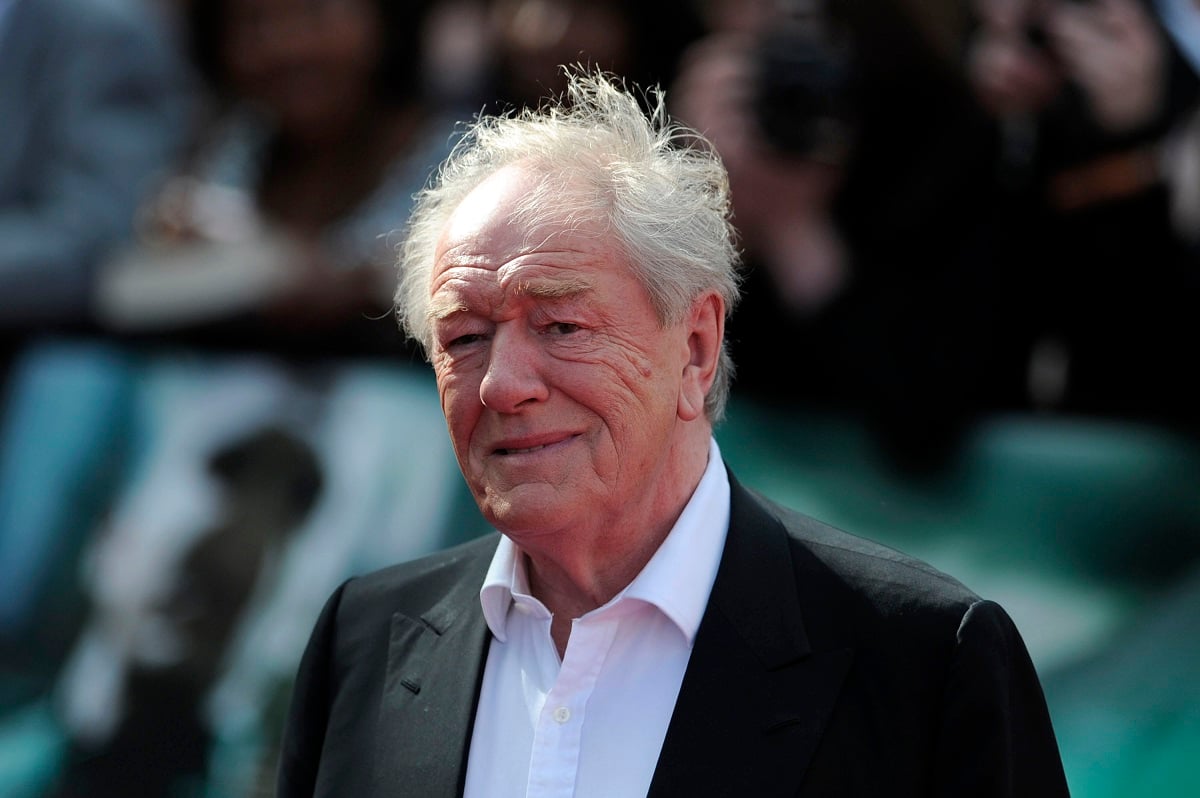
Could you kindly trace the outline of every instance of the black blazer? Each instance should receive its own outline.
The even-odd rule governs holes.
[[[963,796],[968,798],[1063,796],[1069,794],[1041,687],[1018,630],[1004,611],[928,565],[781,507],[741,486],[733,477],[730,532],[648,794],[653,798],[712,796]],[[490,637],[477,596],[498,538],[493,534],[452,549],[350,580],[333,594],[319,618],[299,669],[279,763],[277,798],[321,796],[448,798],[462,794],[469,742]]]

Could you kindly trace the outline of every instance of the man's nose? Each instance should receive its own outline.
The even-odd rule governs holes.
[[[480,386],[480,399],[485,406],[495,411],[505,413],[515,413],[529,404],[545,400],[549,392],[542,370],[543,355],[535,335],[526,328],[500,325],[493,336],[489,348],[487,369]]]

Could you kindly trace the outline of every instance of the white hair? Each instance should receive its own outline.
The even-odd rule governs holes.
[[[537,186],[522,202],[517,214],[532,227],[545,221],[603,220],[649,294],[661,324],[668,325],[683,320],[697,297],[714,290],[724,298],[727,317],[739,300],[740,258],[733,229],[727,172],[714,149],[698,134],[667,119],[663,91],[655,89],[648,96],[648,113],[635,95],[610,75],[567,67],[568,87],[563,98],[513,114],[482,116],[474,119],[429,184],[417,194],[398,259],[399,283],[395,298],[397,319],[407,335],[421,345],[427,358],[431,351],[430,287],[437,245],[451,214],[475,187],[502,168],[519,162],[542,176]],[[715,424],[723,418],[735,366],[723,340],[716,375],[705,401],[706,416]]]

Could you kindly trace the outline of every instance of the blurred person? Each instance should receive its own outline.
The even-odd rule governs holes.
[[[1200,256],[1194,214],[1186,210],[1199,185],[1187,138],[1200,107],[1196,40],[1190,43],[1176,3],[1094,0],[1084,3],[990,1],[976,4],[977,21],[966,52],[968,73],[978,97],[1004,128],[999,226],[1005,233],[1003,252],[1013,275],[1012,312],[1027,324],[1020,332],[1028,364],[1028,393],[1031,406],[1047,415],[1096,417],[1114,422],[1132,438],[1144,427],[1194,443],[1200,417],[1200,391],[1189,373],[1195,339],[1194,309],[1200,298]],[[1195,748],[1195,706],[1183,685],[1195,680],[1196,659],[1184,641],[1195,622],[1195,547],[1178,542],[1198,540],[1196,524],[1175,522],[1168,511],[1147,526],[1159,534],[1139,535],[1135,551],[1106,574],[1117,583],[1133,581],[1148,599],[1128,621],[1082,657],[1049,672],[1048,697],[1060,729],[1071,787],[1086,797],[1188,794]],[[1082,562],[1117,547],[1100,539]]]
[[[52,658],[67,644],[70,624],[59,624],[41,603],[58,562],[67,562],[82,542],[60,512],[65,493],[78,500],[77,510],[90,510],[107,486],[106,461],[83,451],[79,441],[90,433],[84,420],[103,415],[114,383],[96,362],[66,371],[70,399],[54,393],[41,408],[26,408],[18,381],[41,379],[27,363],[58,337],[84,338],[103,335],[91,311],[99,266],[108,253],[132,237],[137,204],[182,152],[197,108],[198,89],[174,39],[173,18],[167,10],[148,0],[6,0],[0,3],[0,216],[0,460],[0,666],[6,693],[28,673],[40,684],[42,656]],[[49,419],[50,429],[25,430],[31,415]],[[61,602],[52,608],[64,612],[71,602]]]
[[[92,602],[91,613],[60,682],[63,723],[70,733],[63,768],[44,794],[52,796],[168,796],[199,793],[206,788],[214,746],[204,704],[221,677],[232,639],[271,564],[280,558],[319,497],[322,475],[313,450],[304,440],[282,428],[253,429],[214,452],[205,469],[208,480],[189,487],[198,491],[210,486],[217,498],[215,510],[207,513],[198,501],[189,517],[161,518],[173,535],[153,534],[154,528],[133,525],[128,513],[119,520],[128,525],[107,529],[89,550],[85,573]]]
[[[186,35],[191,53],[212,94],[212,116],[197,132],[190,154],[139,215],[141,240],[105,263],[98,302],[100,319],[119,333],[228,348],[276,351],[291,357],[394,354],[404,341],[387,321],[390,244],[387,234],[448,144],[452,121],[424,89],[424,19],[432,2],[396,3],[372,1],[223,0],[187,4]]]
[[[147,0],[6,0],[0,4],[0,104],[6,132],[0,140],[0,326],[0,365],[8,361],[24,340],[43,332],[91,331],[91,300],[97,266],[108,250],[132,236],[134,212],[143,195],[181,153],[195,108],[196,88],[175,44],[168,12]]]
[[[62,756],[49,796],[166,795],[201,787],[230,798],[257,794],[275,756],[280,695],[286,695],[307,634],[328,591],[347,576],[470,537],[479,524],[454,523],[458,482],[427,379],[408,368],[366,363],[304,376],[257,357],[200,357],[178,353],[138,363],[135,438],[141,453],[77,566],[88,606],[80,631],[46,698],[63,738]]]
[[[833,216],[833,207],[857,134],[849,85],[849,52],[815,20],[802,23],[786,18],[771,21],[723,24],[755,26],[742,30],[716,31],[688,48],[670,98],[675,112],[714,141],[728,167],[739,234],[749,256],[762,262],[783,302],[801,313],[822,307],[838,294],[848,274],[846,243]]]
[[[706,3],[712,31],[685,53],[670,99],[677,115],[709,136],[729,166],[736,219],[749,265],[742,312],[732,318],[730,339],[740,365],[736,391],[751,399],[792,409],[848,413],[865,423],[890,464],[911,472],[940,468],[956,450],[962,432],[978,415],[1015,402],[997,375],[1017,368],[1003,363],[994,286],[997,279],[987,247],[988,183],[992,175],[992,126],[976,107],[943,42],[926,31],[933,25],[904,5],[833,2]],[[791,362],[798,377],[780,381],[779,362]]]
[[[1184,364],[1190,360],[1194,332],[1189,320],[1200,291],[1196,257],[1175,222],[1165,148],[1200,101],[1199,74],[1164,26],[1155,4],[1126,0],[1096,0],[1084,3],[1032,0],[979,0],[967,49],[966,71],[977,97],[1003,127],[999,227],[1004,231],[1003,254],[1012,272],[1012,313],[1025,322],[1018,332],[1026,351],[1029,404],[1035,409],[1066,414],[1086,414],[1195,430],[1200,396]]]
[[[739,281],[726,175],[716,153],[667,117],[659,94],[647,117],[638,95],[611,76],[573,72],[563,101],[518,115],[480,118],[415,207],[401,253],[397,313],[406,330],[428,353],[459,466],[483,515],[500,534],[347,581],[332,594],[314,630],[296,680],[279,772],[277,796],[519,796],[542,790],[564,795],[880,795],[1065,796],[1067,789],[1039,683],[1017,630],[1002,608],[922,563],[770,502],[739,483],[724,464],[712,430],[723,418],[734,366],[724,343],[725,320],[737,301]]]
[[[711,138],[727,165],[740,240],[753,265],[761,264],[782,304],[801,314],[813,313],[833,300],[849,277],[847,244],[832,211],[857,134],[849,85],[849,54],[815,20],[803,27],[786,18],[771,22],[723,22],[738,29],[716,30],[686,50],[670,99],[674,113]]]
[[[309,629],[326,594],[349,574],[424,552],[472,528],[449,526],[459,481],[424,372],[417,372],[389,315],[394,256],[388,234],[405,218],[413,196],[452,143],[453,121],[424,91],[424,23],[431,3],[378,0],[198,0],[184,8],[192,54],[211,87],[210,113],[185,158],[142,209],[139,240],[104,261],[96,303],[98,316],[125,346],[133,373],[130,435],[134,458],[87,547],[82,570],[88,612],[49,697],[68,744],[50,795],[172,795],[202,788],[229,797],[260,790],[263,762],[273,762],[278,695],[286,693]]]

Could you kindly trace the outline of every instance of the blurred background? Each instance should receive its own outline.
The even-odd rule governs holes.
[[[293,672],[320,605],[345,577],[486,533],[453,461],[430,371],[389,315],[395,247],[412,198],[473,114],[531,105],[562,87],[560,64],[598,65],[641,87],[664,86],[672,115],[703,132],[727,161],[746,268],[745,297],[728,328],[738,370],[729,417],[716,435],[742,481],[826,521],[919,555],[1006,606],[1023,632],[1043,681],[1076,798],[1200,795],[1200,398],[1196,372],[1200,291],[1200,1],[1168,0],[0,0],[0,613],[0,793],[11,798],[253,798],[272,795],[275,749]]]

